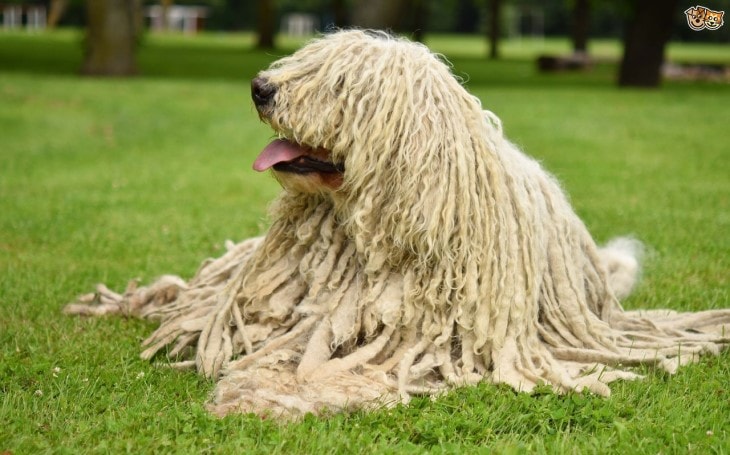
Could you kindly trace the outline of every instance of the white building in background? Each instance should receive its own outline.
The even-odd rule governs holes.
[[[45,30],[47,23],[47,11],[45,6],[33,5],[28,6],[26,5],[10,4],[3,6],[0,12],[2,16],[2,25],[4,29],[17,29],[24,26],[29,31]],[[25,15],[25,21],[22,19]]]
[[[208,14],[209,8],[197,6],[185,6],[173,5],[167,8],[167,24],[168,30],[180,31],[187,34],[194,34],[203,29],[204,21]],[[150,20],[150,29],[154,31],[163,31],[163,8],[159,5],[155,5],[146,8],[145,13],[146,17]]]
[[[291,13],[283,16],[282,20],[281,29],[285,34],[292,36],[308,36],[313,35],[318,25],[317,19],[313,14],[299,13]]]

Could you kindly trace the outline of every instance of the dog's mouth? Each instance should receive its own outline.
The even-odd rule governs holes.
[[[331,162],[329,151],[321,147],[315,148],[293,142],[286,139],[277,139],[265,147],[256,159],[253,165],[254,170],[261,172],[271,168],[277,171],[301,174],[317,173],[328,174],[343,174],[345,165]]]

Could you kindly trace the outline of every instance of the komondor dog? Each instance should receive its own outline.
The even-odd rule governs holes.
[[[730,323],[730,309],[687,314],[668,311],[625,312],[618,301],[630,292],[639,270],[636,243],[623,238],[599,249],[554,179],[503,136],[500,120],[466,91],[441,59],[423,46],[377,32],[342,31],[319,38],[259,74],[252,82],[252,96],[260,118],[279,136],[261,152],[253,166],[257,171],[271,170],[285,190],[272,206],[272,224],[265,236],[233,244],[221,258],[206,261],[190,281],[167,275],[146,287],[130,286],[122,296],[103,287],[66,308],[68,313],[93,314],[118,313],[159,320],[161,325],[144,343],[146,360],[162,350],[180,367],[190,367],[219,380],[210,407],[216,414],[251,412],[287,419],[306,413],[383,406],[407,401],[412,394],[436,395],[451,388],[480,382],[505,383],[523,392],[545,383],[558,392],[586,389],[607,396],[611,380],[636,378],[630,367],[647,363],[671,372],[705,353],[715,354],[730,341],[724,330]]]

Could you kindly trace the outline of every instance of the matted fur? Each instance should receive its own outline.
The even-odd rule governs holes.
[[[559,392],[585,389],[608,396],[610,380],[638,377],[629,367],[648,363],[670,371],[704,353],[717,353],[729,340],[723,329],[730,321],[730,310],[678,314],[670,311],[625,312],[616,297],[628,295],[639,271],[635,242],[620,240],[603,249],[598,248],[554,179],[503,136],[500,121],[462,87],[445,63],[423,46],[373,32],[343,31],[317,39],[261,74],[277,91],[268,121],[279,135],[301,144],[328,149],[346,167],[341,188],[302,193],[295,178],[280,177],[285,190],[271,208],[273,223],[266,236],[234,244],[222,258],[205,262],[192,281],[167,276],[147,287],[130,287],[122,296],[103,288],[66,309],[72,313],[96,314],[119,312],[162,321],[160,326],[145,343],[144,359],[169,346],[174,365],[194,367],[203,375],[220,378],[210,408],[214,413],[253,412],[291,418],[303,413],[386,405],[407,401],[411,394],[436,394],[450,388],[486,380],[527,391],[544,382]]]

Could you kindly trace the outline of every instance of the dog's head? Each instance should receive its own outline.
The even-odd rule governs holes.
[[[457,223],[469,224],[474,220],[458,220],[464,207],[471,205],[479,178],[486,182],[486,160],[491,124],[485,117],[479,101],[464,89],[444,61],[424,46],[378,32],[351,30],[327,35],[310,43],[292,55],[279,60],[252,81],[252,96],[259,116],[275,130],[279,138],[266,147],[253,165],[256,170],[272,169],[284,187],[293,192],[323,192],[337,201],[361,249],[365,243],[412,253],[423,258],[442,250],[439,246],[453,239]]]

